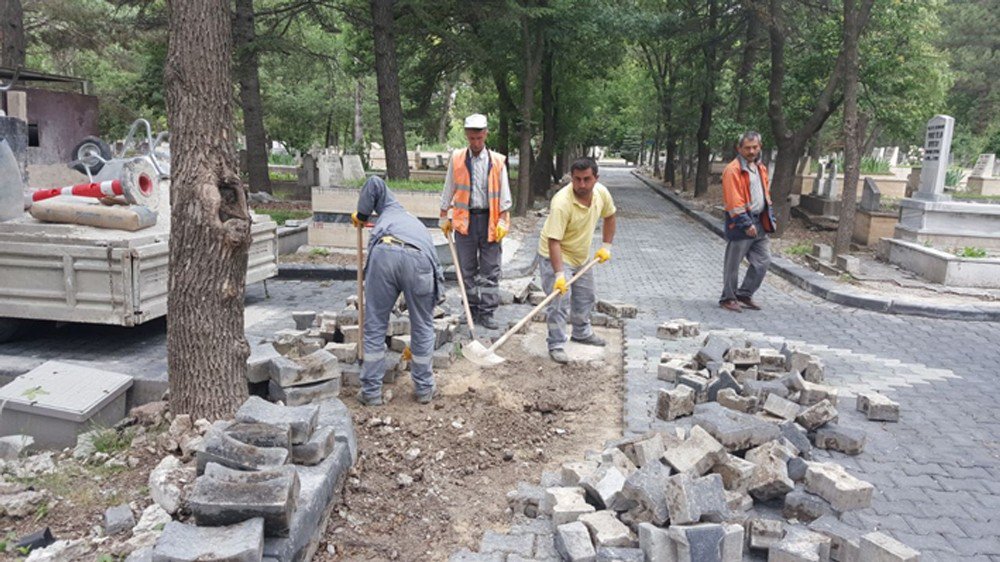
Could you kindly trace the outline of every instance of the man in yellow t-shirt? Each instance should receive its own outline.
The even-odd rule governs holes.
[[[570,362],[564,348],[566,340],[565,327],[568,315],[572,325],[572,340],[586,345],[605,346],[605,341],[594,333],[590,323],[590,316],[596,301],[593,271],[589,271],[568,287],[566,280],[589,261],[592,239],[598,219],[603,219],[602,238],[603,244],[594,256],[601,262],[608,261],[615,232],[615,206],[609,190],[598,182],[598,166],[592,158],[582,158],[573,162],[570,168],[572,183],[560,189],[550,201],[550,213],[541,231],[538,251],[543,287],[547,294],[554,289],[561,293],[547,307],[548,345],[550,357],[555,362],[563,364]]]

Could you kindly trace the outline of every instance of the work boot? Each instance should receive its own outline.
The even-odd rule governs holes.
[[[737,299],[743,308],[754,310],[761,310],[760,304],[756,303],[750,296],[744,297],[737,297]]]
[[[555,362],[561,364],[569,364],[569,358],[565,351],[561,348],[557,348],[549,351],[550,358]]]
[[[733,299],[722,301],[719,303],[720,307],[733,312],[742,313],[742,308],[740,304],[737,300]]]
[[[598,335],[592,333],[588,336],[583,338],[571,337],[572,341],[586,345],[602,347],[606,345],[606,341]]]
[[[359,390],[356,396],[357,400],[364,406],[379,406],[383,405],[383,401],[381,397],[377,397],[371,398],[365,396],[362,390]]]
[[[491,330],[495,330],[499,328],[499,325],[495,319],[492,313],[487,313],[485,314],[481,314],[478,318],[478,323],[485,328]]]
[[[427,404],[431,402],[438,395],[438,391],[435,386],[430,392],[423,394],[415,393],[415,400],[420,404]]]

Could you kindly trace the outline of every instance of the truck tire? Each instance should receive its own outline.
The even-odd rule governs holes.
[[[105,160],[111,159],[112,155],[109,145],[98,137],[94,136],[87,136],[76,145],[72,151],[70,158],[70,162],[75,162],[71,167],[75,170],[86,175],[86,168],[83,163],[84,161],[90,168],[91,174],[97,174],[103,166],[103,162],[94,156],[99,155]]]
[[[22,324],[21,320],[10,318],[0,318],[0,343],[8,341],[16,336],[21,327]]]

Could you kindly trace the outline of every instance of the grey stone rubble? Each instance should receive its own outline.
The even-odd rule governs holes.
[[[865,524],[856,518],[841,518],[845,512],[870,507],[874,486],[854,476],[837,463],[813,461],[813,447],[855,455],[864,451],[865,431],[837,424],[839,389],[824,383],[824,363],[814,356],[790,348],[762,348],[709,333],[699,351],[690,355],[663,353],[658,378],[666,384],[657,391],[653,414],[660,420],[652,432],[611,441],[581,460],[564,462],[559,473],[544,478],[541,486],[522,482],[507,498],[514,520],[538,519],[549,522],[557,553],[512,554],[506,559],[573,560],[720,561],[740,561],[745,555],[766,556],[769,561],[916,560],[920,554],[887,535],[854,526]],[[898,420],[899,405],[880,395],[861,395],[855,407],[873,421]],[[479,555],[465,549],[451,557],[452,561],[484,559],[488,544],[499,540],[493,532],[482,543]],[[685,337],[681,320],[662,324],[657,335],[671,340]]]

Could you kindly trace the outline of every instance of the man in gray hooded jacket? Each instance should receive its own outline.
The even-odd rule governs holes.
[[[356,211],[351,217],[355,227],[363,224],[376,214],[368,246],[368,258],[365,267],[365,316],[363,330],[364,362],[361,375],[361,390],[357,398],[365,405],[382,405],[382,382],[385,372],[386,337],[391,312],[400,294],[404,295],[410,319],[411,333],[411,374],[417,402],[428,404],[437,393],[432,371],[432,359],[436,334],[433,323],[433,309],[444,297],[443,273],[428,230],[417,218],[407,212],[380,178],[372,177],[362,186]]]

